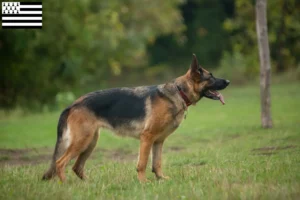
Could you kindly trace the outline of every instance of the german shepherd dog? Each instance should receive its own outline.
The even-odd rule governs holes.
[[[215,100],[219,100],[224,104],[223,96],[216,90],[221,90],[227,87],[230,83],[228,80],[216,78],[209,72],[200,66],[195,55],[193,55],[192,63],[187,73],[166,84],[151,86],[145,86],[130,88],[116,88],[91,92],[79,98],[62,112],[59,119],[57,129],[57,141],[51,165],[48,171],[44,174],[43,179],[47,180],[57,175],[62,182],[66,180],[65,173],[65,169],[68,162],[73,158],[78,157],[72,169],[79,178],[84,179],[84,166],[86,161],[95,147],[99,136],[99,129],[105,128],[111,130],[117,134],[123,136],[128,136],[136,138],[140,140],[139,156],[137,166],[138,179],[142,182],[146,181],[145,172],[150,152],[152,148],[152,170],[158,179],[164,179],[169,177],[164,176],[161,168],[162,158],[162,148],[165,140],[180,124],[183,119],[188,106],[196,104],[203,96]]]

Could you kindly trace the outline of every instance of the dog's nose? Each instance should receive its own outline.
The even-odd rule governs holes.
[[[228,80],[226,80],[226,84],[229,85],[230,83],[230,81]]]

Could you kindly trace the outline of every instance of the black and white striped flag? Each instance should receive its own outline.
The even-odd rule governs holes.
[[[2,28],[7,28],[12,29],[19,28],[17,29],[24,28],[42,28],[42,2],[2,2]]]

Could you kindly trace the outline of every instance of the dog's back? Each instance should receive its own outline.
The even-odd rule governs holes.
[[[133,120],[144,120],[146,113],[146,99],[156,94],[157,86],[147,86],[145,87],[140,87],[142,91],[138,92],[136,88],[117,88],[99,91],[93,92],[86,95],[81,101],[76,103],[76,107],[84,107],[91,111],[96,117],[105,120],[112,128],[116,128],[125,124]]]

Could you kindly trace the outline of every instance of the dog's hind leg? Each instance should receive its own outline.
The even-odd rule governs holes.
[[[56,161],[56,172],[62,182],[64,182],[66,178],[65,177],[65,168],[67,164],[72,158],[78,156],[75,154],[78,154],[74,146],[75,145],[71,145],[59,160]]]
[[[56,170],[57,174],[62,182],[65,181],[65,168],[69,161],[82,153],[87,149],[93,138],[94,132],[95,131],[88,133],[84,133],[82,132],[77,134],[81,134],[82,136],[86,136],[86,138],[82,137],[81,139],[76,139],[73,141],[72,142],[70,146],[60,159],[56,161]]]
[[[50,167],[47,171],[43,176],[42,180],[49,180],[55,176],[56,174],[56,163],[57,159],[59,159],[65,152],[67,148],[65,141],[57,141],[57,142],[53,156]]]
[[[69,115],[70,111],[70,108],[68,108],[64,110],[60,116],[57,128],[57,140],[55,148],[50,167],[45,174],[44,174],[42,179],[44,180],[48,180],[52,178],[56,175],[56,162],[65,152],[69,145],[70,141],[70,129],[68,129],[67,124],[67,119]]]
[[[86,161],[89,157],[93,151],[97,143],[97,142],[99,135],[98,129],[94,135],[93,139],[86,150],[79,155],[72,169],[79,178],[83,180],[87,178],[86,177],[84,173],[84,166]]]
[[[96,131],[98,128],[97,119],[86,110],[79,109],[73,111],[70,115],[68,119],[68,128],[70,128],[70,142],[66,151],[56,162],[56,170],[57,174],[62,182],[65,180],[65,168],[69,161],[84,152],[88,149],[95,136]]]
[[[69,161],[74,158],[78,156],[86,150],[89,146],[94,136],[95,131],[94,130],[92,131],[86,132],[80,131],[73,134],[75,134],[80,137],[74,137],[74,140],[73,140],[68,148],[61,158],[59,158],[56,162],[56,170],[57,174],[62,182],[66,181],[65,180],[65,168]]]

